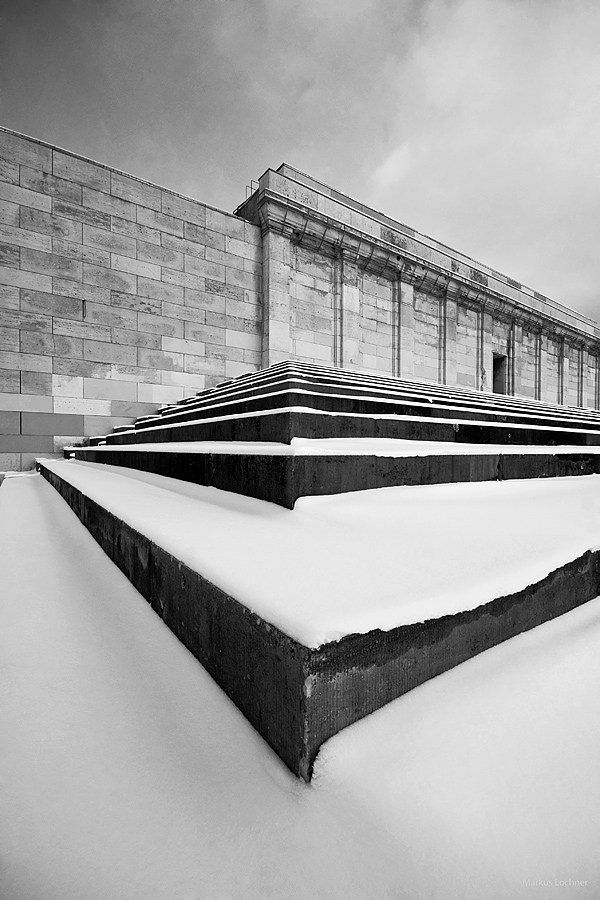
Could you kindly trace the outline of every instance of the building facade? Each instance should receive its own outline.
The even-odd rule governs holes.
[[[600,329],[593,321],[284,165],[265,173],[247,200],[232,215],[14,132],[0,128],[0,471],[32,467],[35,457],[59,453],[64,445],[98,434],[217,383],[288,358],[486,391],[513,394],[550,403],[599,408]]]

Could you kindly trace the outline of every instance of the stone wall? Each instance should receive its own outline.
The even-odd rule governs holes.
[[[43,143],[0,128],[0,471],[31,467],[35,456],[58,454],[63,446],[107,431],[218,382],[291,358],[319,364],[489,391],[494,389],[494,360],[503,373],[496,381],[506,392],[548,402],[599,408],[600,327],[589,319],[284,165],[261,176],[258,190],[231,215]]]
[[[201,389],[259,367],[261,346],[261,250],[259,229],[249,222],[47,145],[0,129],[0,471],[31,467],[34,457],[59,452],[64,444],[104,432]]]
[[[267,170],[258,182],[258,190],[235,212],[260,226],[263,234],[264,308],[263,367],[288,358],[487,391],[494,391],[494,359],[504,366],[503,387],[504,392],[550,403],[598,408],[600,329],[592,320],[451,249],[375,211],[284,164],[276,171]]]

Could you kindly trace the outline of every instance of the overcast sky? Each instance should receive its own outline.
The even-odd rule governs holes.
[[[600,320],[600,3],[595,0],[0,0],[0,123],[230,211],[245,198],[248,182],[284,161],[568,305]]]

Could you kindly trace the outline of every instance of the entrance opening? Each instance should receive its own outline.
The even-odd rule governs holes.
[[[507,356],[493,353],[493,392],[499,394],[506,394],[507,390]]]

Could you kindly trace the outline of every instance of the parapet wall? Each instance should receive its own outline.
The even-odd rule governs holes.
[[[259,229],[251,223],[37,141],[0,129],[0,471],[32,467],[34,457],[59,452],[64,444],[106,432],[156,408],[224,380],[259,368],[261,345],[261,253]]]

